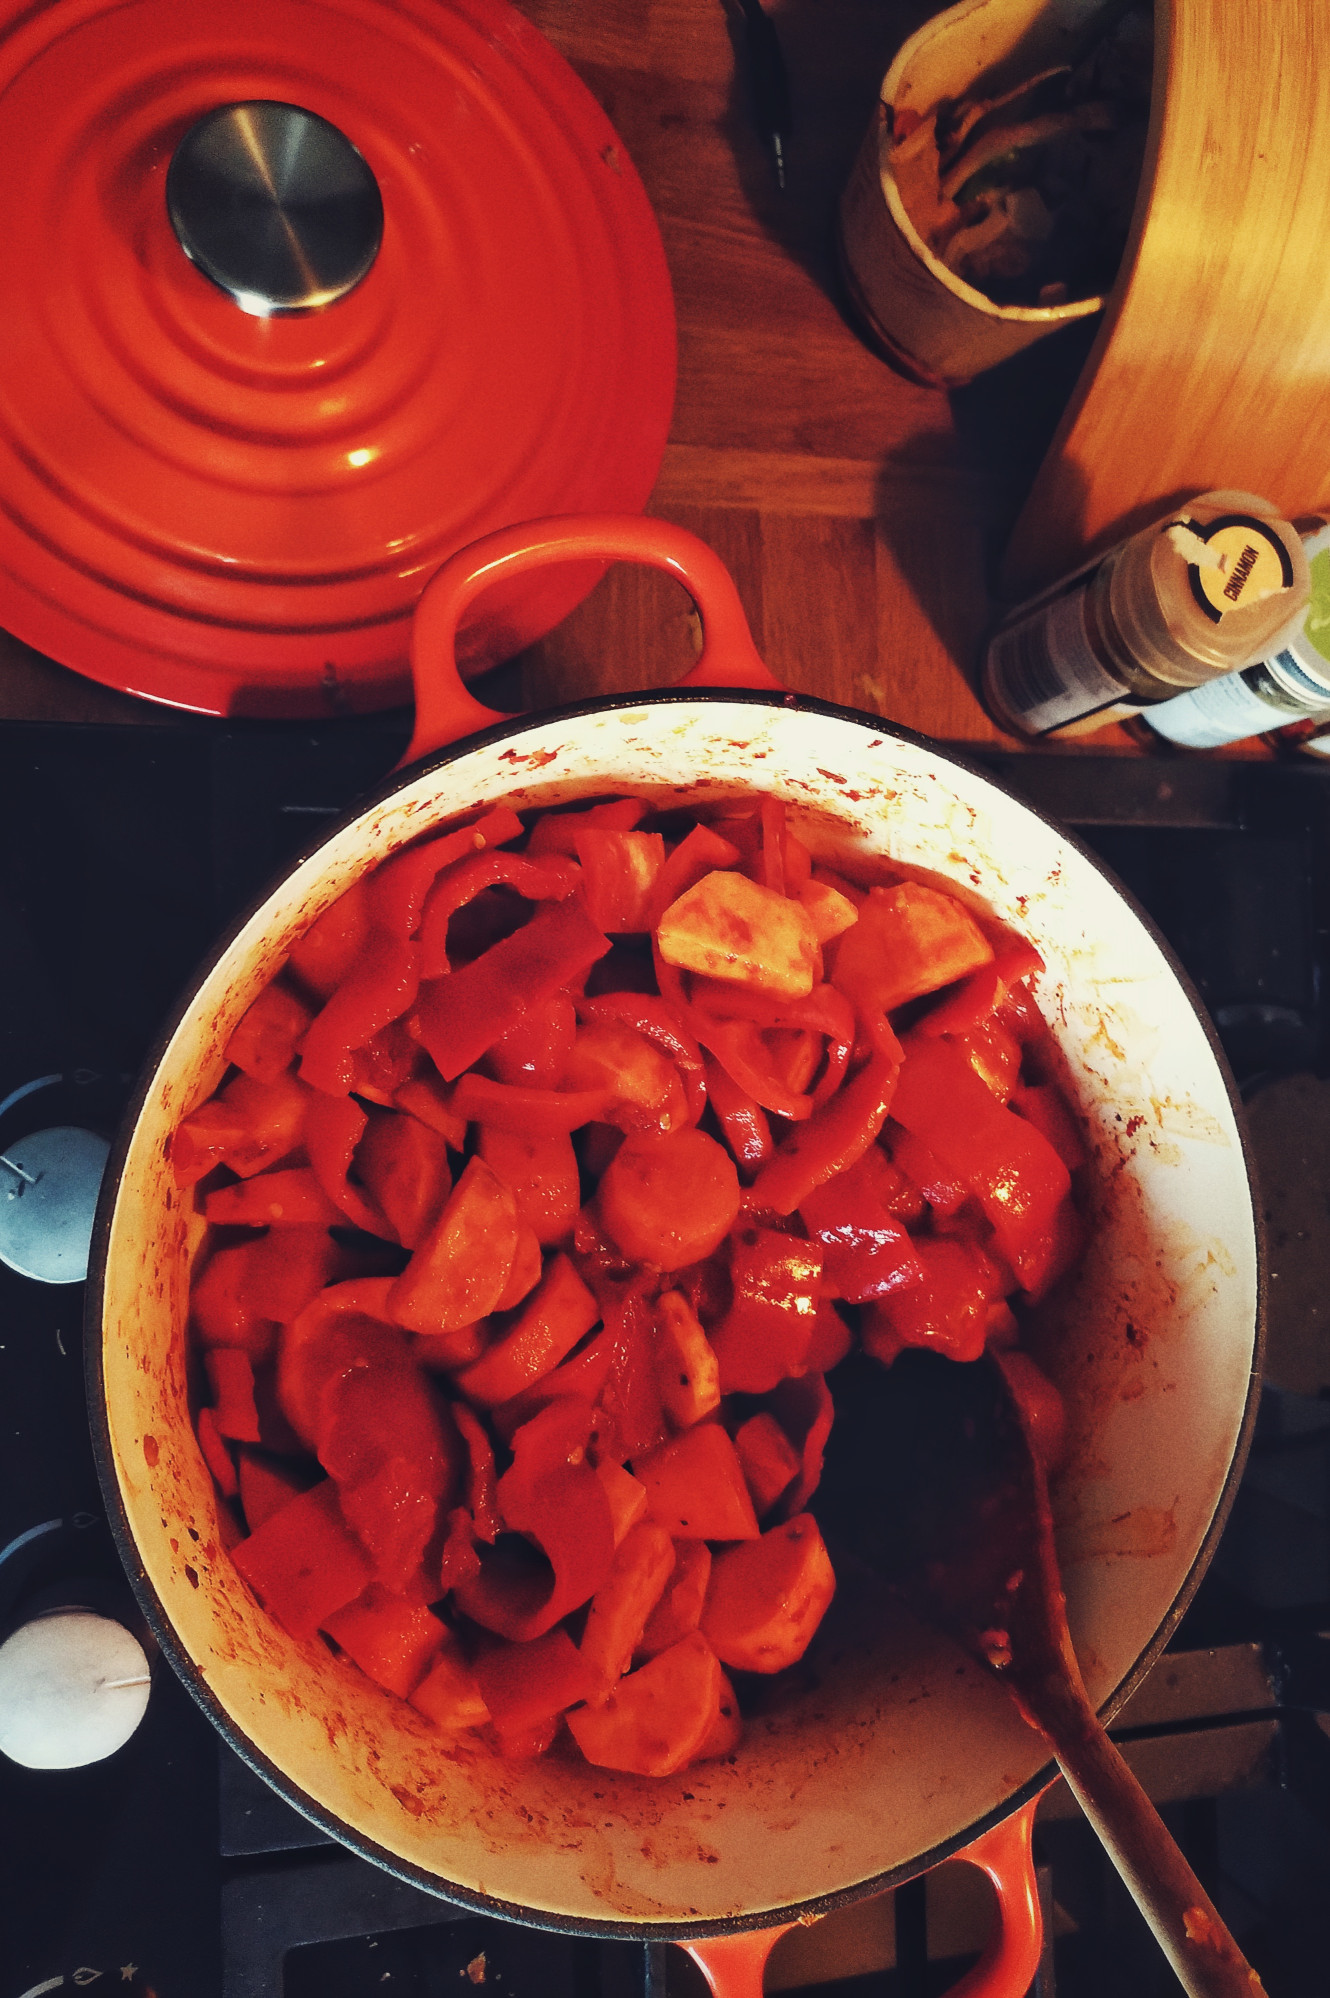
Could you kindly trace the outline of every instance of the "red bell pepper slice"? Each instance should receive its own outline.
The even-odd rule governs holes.
[[[785,1215],[797,1209],[813,1189],[857,1162],[879,1134],[895,1095],[900,1070],[889,1054],[875,1053],[861,1070],[804,1124],[783,1141],[771,1162],[763,1168],[751,1190],[751,1203]]]
[[[662,834],[583,825],[575,835],[575,851],[582,868],[581,893],[592,922],[610,934],[641,933],[649,929],[653,890],[664,865],[665,843]]]
[[[171,1137],[170,1158],[178,1186],[192,1186],[221,1163],[244,1179],[284,1159],[300,1142],[303,1120],[312,1092],[293,1075],[283,1074],[268,1084],[241,1073],[182,1120]]]
[[[602,1117],[611,1092],[603,1088],[564,1090],[530,1088],[502,1083],[470,1071],[458,1079],[451,1098],[453,1107],[462,1118],[515,1135],[550,1137],[564,1135]]]
[[[239,1481],[236,1465],[230,1447],[219,1426],[215,1410],[205,1406],[199,1410],[196,1425],[197,1438],[204,1461],[216,1483],[222,1498],[235,1498],[239,1491]]]
[[[820,1482],[826,1444],[832,1428],[834,1405],[823,1374],[811,1371],[799,1377],[783,1381],[768,1398],[768,1405],[801,1456],[800,1474],[782,1496],[777,1512],[780,1518],[790,1518],[803,1511]]]
[[[454,1082],[534,1007],[581,975],[610,948],[609,940],[594,928],[578,900],[569,900],[541,905],[526,925],[493,945],[470,964],[423,985],[417,1007],[421,1038],[443,1078]]]
[[[889,1150],[891,1161],[909,1185],[915,1187],[937,1216],[948,1217],[957,1213],[970,1197],[969,1187],[956,1171],[948,1166],[915,1135],[890,1118],[883,1134],[883,1142]]]
[[[239,1449],[237,1466],[240,1503],[249,1533],[254,1533],[269,1518],[310,1486],[319,1475],[317,1468],[305,1460],[295,1462],[272,1455],[265,1451],[246,1446]]]
[[[557,992],[528,1012],[502,1039],[492,1044],[486,1062],[497,1080],[508,1084],[540,1088],[554,1087],[559,1081],[576,1039],[577,1015],[573,1000],[565,992]]]
[[[924,1272],[908,1234],[883,1203],[878,1190],[878,1182],[865,1157],[806,1195],[799,1209],[811,1239],[821,1244],[824,1252],[823,1278],[825,1294],[858,1304],[921,1280]]]
[[[388,1360],[405,1360],[409,1352],[405,1333],[387,1319],[388,1279],[370,1278],[337,1283],[319,1292],[293,1322],[282,1328],[278,1359],[278,1393],[281,1409],[301,1443],[311,1451],[317,1450],[321,1395],[326,1384],[364,1354],[380,1353]]]
[[[404,940],[417,933],[428,895],[441,871],[455,862],[520,837],[524,827],[515,812],[502,806],[471,824],[401,852],[376,868],[366,884],[373,918],[392,935]]]
[[[208,1350],[204,1356],[205,1369],[213,1397],[212,1416],[221,1435],[235,1441],[257,1443],[260,1439],[259,1417],[255,1403],[253,1367],[248,1355],[238,1348],[217,1347]]]
[[[382,1214],[398,1244],[410,1250],[417,1248],[437,1218],[452,1188],[446,1138],[423,1122],[403,1111],[370,1110],[367,1125],[356,1147],[353,1165],[374,1208]]]
[[[366,1195],[348,1179],[354,1155],[367,1126],[367,1113],[347,1095],[312,1094],[304,1125],[305,1144],[313,1173],[325,1194],[352,1224],[370,1234],[382,1237],[389,1235],[388,1224]]]
[[[611,1341],[611,1359],[598,1402],[613,1435],[606,1440],[614,1455],[632,1459],[655,1447],[668,1433],[654,1367],[654,1327],[651,1309],[642,1294],[639,1281],[634,1279],[612,1301],[602,1289],[600,1301],[607,1334]]]
[[[579,870],[572,864],[554,857],[540,862],[509,852],[487,852],[456,864],[440,877],[430,892],[420,930],[420,951],[423,977],[431,979],[446,975],[451,968],[448,950],[449,926],[454,915],[489,887],[505,886],[530,902],[561,901],[570,896],[579,885]]]
[[[664,999],[647,994],[617,991],[579,1000],[576,1011],[579,1019],[589,1023],[610,1021],[632,1028],[666,1054],[678,1069],[687,1100],[689,1122],[698,1122],[708,1100],[702,1053],[694,1037],[688,1033]]]
[[[292,1500],[231,1551],[235,1567],[265,1607],[295,1639],[312,1638],[326,1617],[359,1596],[372,1579],[371,1561],[343,1517],[334,1483],[328,1478]]]
[[[239,1349],[249,1354],[252,1360],[261,1361],[273,1350],[279,1333],[275,1311],[258,1303],[249,1283],[249,1256],[258,1243],[246,1243],[215,1250],[194,1282],[191,1295],[191,1327],[203,1348],[222,1347]]]
[[[710,1101],[726,1141],[739,1165],[751,1173],[756,1171],[772,1157],[773,1145],[769,1123],[763,1109],[734,1080],[727,1070],[711,1055],[704,1057],[706,1085]]]
[[[719,1019],[692,1003],[680,973],[654,951],[657,982],[666,1004],[700,1047],[708,1051],[729,1074],[737,1086],[762,1107],[796,1122],[812,1115],[812,1097],[791,1091],[780,1077],[756,1023],[743,1018]]]
[[[294,1062],[296,1048],[313,1018],[312,1010],[279,979],[266,987],[250,1007],[231,1036],[226,1049],[227,1060],[259,1082],[273,1082]]]
[[[646,914],[646,927],[653,930],[666,910],[682,895],[711,872],[732,868],[741,858],[739,848],[705,825],[696,824],[667,857],[654,885]]]
[[[408,1362],[368,1360],[328,1379],[320,1395],[317,1439],[319,1460],[337,1482],[343,1514],[373,1558],[377,1577],[388,1589],[403,1591],[415,1576],[440,1517],[455,1497],[463,1472],[463,1450],[455,1429],[418,1368]]]
[[[368,885],[363,878],[350,884],[335,901],[290,948],[289,963],[303,986],[325,1001],[355,966],[371,926],[372,916]]]
[[[1069,1170],[1073,1173],[1085,1164],[1087,1155],[1080,1128],[1066,1099],[1055,1084],[1019,1084],[1011,1099],[1010,1108],[1042,1132]]]
[[[733,1298],[730,1308],[708,1335],[719,1365],[721,1393],[766,1393],[781,1380],[802,1370],[812,1335],[821,1286],[823,1255],[819,1244],[758,1226],[739,1227],[731,1237],[730,1258]]]
[[[534,857],[551,854],[574,855],[578,833],[592,826],[619,831],[632,830],[646,814],[648,807],[645,799],[621,798],[582,810],[566,811],[547,811],[538,816],[531,831],[526,850]]]
[[[968,1184],[993,1228],[1000,1249],[1027,1290],[1039,1288],[1053,1260],[1052,1232],[1071,1183],[1067,1169],[1043,1133],[998,1102],[959,1050],[946,1041],[912,1034],[891,1114],[917,1136]]]
[[[584,1455],[594,1418],[585,1401],[564,1398],[551,1403],[513,1435],[513,1465],[498,1482],[498,1503],[505,1527],[528,1540],[544,1559],[519,1558],[502,1537],[494,1549],[481,1555],[481,1573],[455,1590],[455,1601],[466,1616],[499,1635],[522,1643],[543,1635],[571,1611],[590,1599],[607,1575],[614,1553],[611,1514],[604,1487]]]
[[[921,1281],[865,1306],[861,1334],[865,1352],[888,1365],[905,1346],[929,1347],[961,1362],[977,1360],[984,1350],[989,1304],[997,1287],[995,1267],[973,1243],[954,1237],[927,1237],[916,1242],[916,1253],[924,1269]]]
[[[306,1033],[300,1047],[300,1077],[314,1088],[334,1095],[346,1095],[356,1083],[356,1053],[384,1029],[407,1013],[414,1003],[421,979],[421,957],[417,946],[378,927],[367,935],[355,964],[329,997]]]
[[[494,1450],[487,1433],[473,1411],[462,1402],[452,1402],[450,1406],[452,1416],[467,1452],[466,1504],[477,1535],[491,1545],[497,1537],[501,1523],[498,1509],[496,1468]]]

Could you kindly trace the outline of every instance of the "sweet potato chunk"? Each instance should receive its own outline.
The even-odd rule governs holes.
[[[595,1765],[647,1776],[665,1776],[687,1766],[715,1726],[719,1714],[722,1676],[719,1661],[703,1637],[696,1631],[619,1682],[604,1705],[583,1707],[568,1715],[568,1727],[588,1761]]]
[[[770,1675],[796,1662],[803,1655],[834,1593],[836,1578],[813,1515],[804,1513],[743,1545],[723,1550],[715,1559],[700,1628],[725,1666]]]
[[[674,1543],[675,1565],[657,1604],[650,1614],[637,1647],[637,1655],[644,1660],[669,1648],[699,1626],[710,1578],[713,1554],[705,1541],[678,1540]]]
[[[634,1462],[634,1473],[648,1490],[647,1516],[666,1528],[672,1537],[724,1541],[757,1539],[759,1529],[735,1447],[725,1430],[715,1423],[704,1423],[669,1441]]]
[[[555,1368],[597,1321],[601,1313],[596,1300],[564,1254],[553,1257],[537,1289],[510,1329],[457,1377],[457,1385],[469,1400],[485,1408],[494,1407],[523,1391]]]
[[[890,888],[874,887],[860,909],[857,922],[838,943],[832,980],[865,1015],[890,1011],[906,1001],[938,990],[990,962],[994,954],[991,944],[961,902],[946,893],[908,880]]]
[[[632,1528],[617,1549],[608,1577],[592,1599],[580,1647],[582,1655],[606,1691],[627,1671],[648,1619],[669,1580],[675,1564],[674,1543],[662,1527],[644,1519]]]
[[[495,1308],[507,1287],[520,1236],[514,1195],[479,1158],[471,1158],[435,1224],[392,1286],[388,1308],[395,1321],[418,1333],[446,1332],[472,1324]]]
[[[817,935],[812,918],[802,905],[735,872],[716,871],[707,875],[677,899],[662,915],[655,934],[662,957],[672,966],[790,998],[807,997],[816,982],[819,959]]]
[[[678,1430],[690,1428],[720,1405],[719,1363],[700,1321],[683,1293],[670,1290],[657,1299],[655,1350],[657,1383],[665,1415]]]

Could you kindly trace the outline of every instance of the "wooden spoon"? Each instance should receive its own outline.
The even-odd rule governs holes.
[[[1076,1798],[1192,1998],[1254,1998],[1264,1989],[1089,1702],[1068,1631],[1046,1483],[1018,1398],[999,1358],[959,1365],[928,1352],[906,1351],[887,1369],[858,1353],[830,1377],[837,1411],[824,1478],[813,1506],[834,1553],[837,1543],[876,1568],[925,1620],[954,1639],[1002,1683],[1029,1724],[1046,1737]]]

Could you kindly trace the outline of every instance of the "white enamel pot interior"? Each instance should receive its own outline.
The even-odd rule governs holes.
[[[654,1782],[594,1769],[561,1754],[510,1766],[470,1736],[453,1743],[318,1642],[295,1643],[257,1606],[227,1558],[228,1529],[193,1437],[185,1333],[190,1272],[205,1226],[169,1171],[166,1139],[179,1118],[218,1085],[229,1033],[297,937],[351,882],[399,846],[482,806],[539,807],[624,791],[674,806],[767,791],[785,801],[797,832],[826,857],[886,855],[926,870],[1034,940],[1048,964],[1038,992],[1094,1154],[1094,1214],[1085,1261],[1069,1296],[1030,1335],[1071,1408],[1073,1449],[1054,1496],[1073,1634],[1093,1700],[1113,1705],[1139,1677],[1176,1623],[1221,1525],[1253,1414],[1260,1317],[1260,1249],[1231,1082],[1194,1000],[1147,922],[1077,843],[981,773],[877,718],[770,691],[703,692],[687,688],[499,722],[410,766],[294,867],[215,955],[154,1058],[112,1164],[95,1237],[89,1344],[94,1433],[123,1552],[162,1647],[237,1750],[303,1812],[344,1842],[424,1887],[534,1923],[624,1935],[693,1936],[811,1913],[909,1876],[960,1847],[1034,1791],[1049,1757],[997,1686],[874,1591],[844,1585],[789,1693],[749,1726],[737,1757]],[[709,550],[657,522],[636,522],[628,551],[692,577]],[[763,677],[742,622],[728,663],[710,642],[724,619],[713,576],[699,586],[709,641],[700,669]],[[561,544],[569,523],[551,523],[524,532]],[[456,713],[484,714],[459,694]]]

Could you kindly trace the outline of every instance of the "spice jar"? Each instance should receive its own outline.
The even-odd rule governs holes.
[[[1162,516],[1109,551],[1010,612],[989,641],[983,669],[983,697],[1001,725],[1031,736],[1101,727],[1256,663],[1278,649],[1306,608],[1310,592],[1308,561],[1298,533],[1268,501],[1244,492],[1206,492]]]
[[[1157,734],[1174,743],[1193,748],[1209,748],[1244,739],[1297,722],[1330,719],[1330,524],[1322,521],[1302,537],[1310,568],[1311,594],[1308,611],[1300,629],[1288,636],[1282,648],[1257,664],[1148,709],[1141,719]]]

